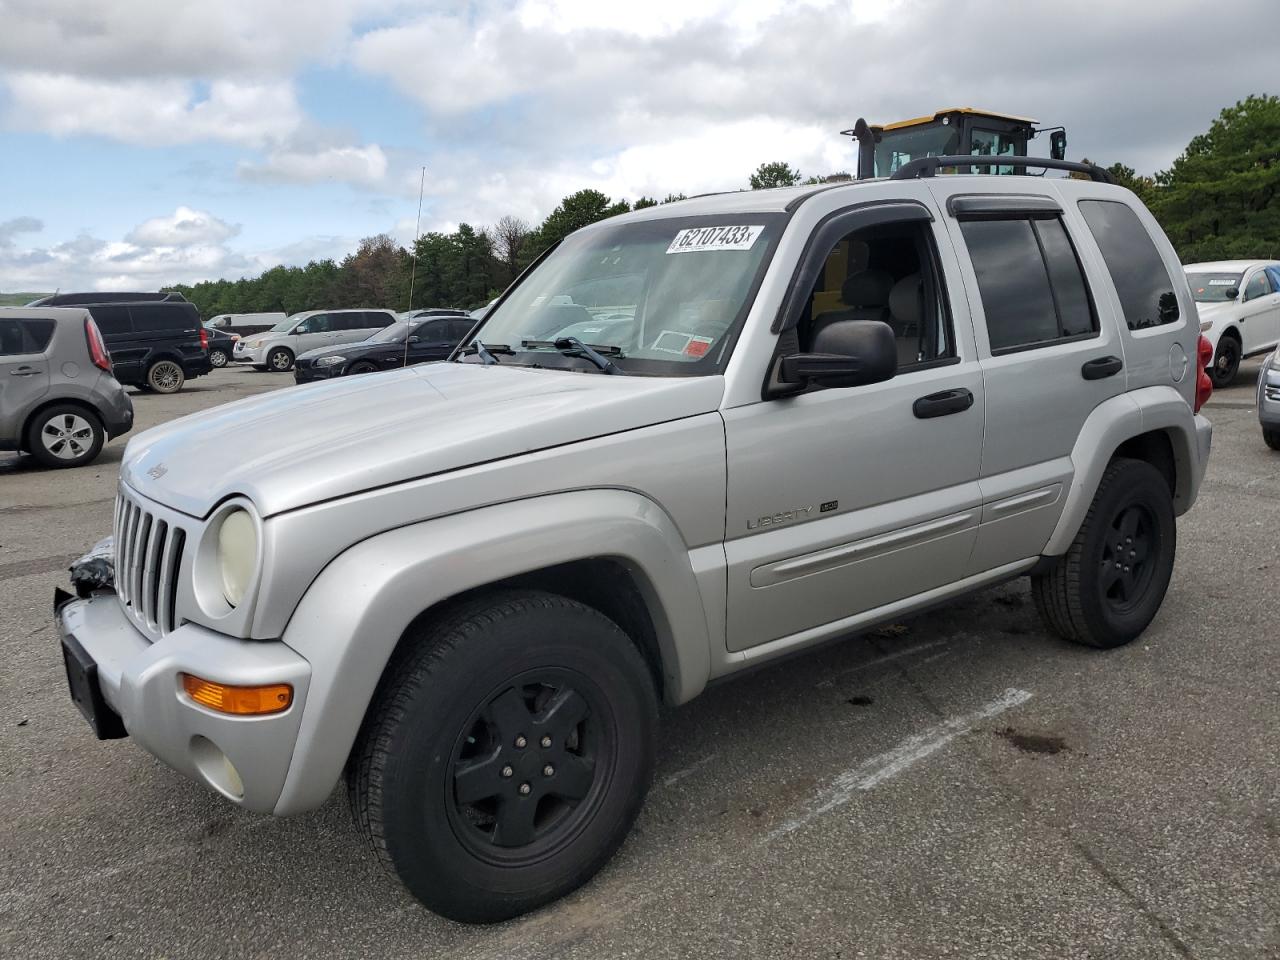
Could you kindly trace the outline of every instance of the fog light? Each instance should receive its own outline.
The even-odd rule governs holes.
[[[182,677],[184,690],[192,700],[214,711],[236,715],[260,715],[278,713],[288,708],[292,700],[292,687],[288,684],[277,684],[253,686],[236,686],[221,684],[184,673]]]

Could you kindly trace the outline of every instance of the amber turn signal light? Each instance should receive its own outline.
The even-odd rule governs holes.
[[[182,678],[184,690],[192,700],[214,711],[235,715],[260,715],[278,713],[288,708],[292,700],[292,687],[288,684],[275,684],[256,686],[235,686],[218,683],[183,673]]]

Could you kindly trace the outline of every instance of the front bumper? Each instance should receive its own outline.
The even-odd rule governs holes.
[[[309,663],[281,641],[241,641],[188,622],[153,644],[136,630],[125,615],[114,593],[102,591],[89,599],[59,602],[55,614],[58,633],[73,656],[86,655],[96,669],[89,677],[107,708],[121,720],[124,730],[146,750],[182,774],[205,783],[239,805],[256,812],[273,813],[292,760],[311,675]],[[292,684],[293,700],[284,712],[263,716],[233,716],[212,711],[192,701],[183,690],[182,673],[230,685]],[[98,730],[100,736],[112,736],[111,715]]]
[[[299,384],[330,379],[343,376],[348,366],[348,362],[319,366],[311,361],[299,361],[295,360],[294,371],[295,382]]]
[[[249,348],[243,340],[236,342],[231,355],[233,360],[237,362],[251,363],[257,365],[265,365],[265,357],[268,347],[264,345],[257,348]]]
[[[1259,378],[1257,404],[1259,419],[1265,429],[1280,429],[1280,369],[1274,359],[1270,359],[1261,372]]]

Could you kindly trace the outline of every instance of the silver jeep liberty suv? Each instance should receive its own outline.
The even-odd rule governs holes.
[[[714,679],[1001,581],[1029,574],[1038,611],[1055,634],[1103,649],[1134,640],[1158,613],[1174,564],[1175,518],[1193,506],[1210,451],[1211,425],[1197,413],[1207,394],[1196,309],[1174,251],[1139,200],[1090,167],[1092,179],[930,174],[919,162],[887,179],[700,197],[612,218],[568,236],[507,291],[450,361],[255,396],[144,432],[127,446],[114,516],[115,585],[56,607],[72,694],[101,737],[128,735],[167,764],[250,810],[285,815],[318,807],[344,778],[356,820],[379,858],[427,907],[462,921],[497,921],[553,900],[590,878],[621,844],[643,801],[654,765],[657,704],[684,704]]]

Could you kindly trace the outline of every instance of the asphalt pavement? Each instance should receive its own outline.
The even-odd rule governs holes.
[[[356,834],[340,791],[319,811],[286,820],[247,814],[154,761],[129,741],[96,742],[68,697],[49,607],[69,560],[108,532],[123,438],[112,442],[94,466],[46,472],[24,457],[0,455],[0,956],[17,958],[114,957],[360,958],[869,957],[1278,957],[1280,941],[1280,456],[1264,446],[1251,400],[1256,361],[1205,410],[1215,424],[1214,450],[1198,504],[1178,523],[1179,556],[1168,598],[1150,631],[1126,649],[1098,653],[1051,639],[1037,620],[1025,581],[1008,584],[714,688],[663,718],[657,778],[635,831],[611,864],[579,893],[527,917],[491,928],[456,925],[428,913],[386,876]],[[136,394],[137,430],[252,393],[292,385],[292,378],[234,367],[196,381],[174,397]]]

